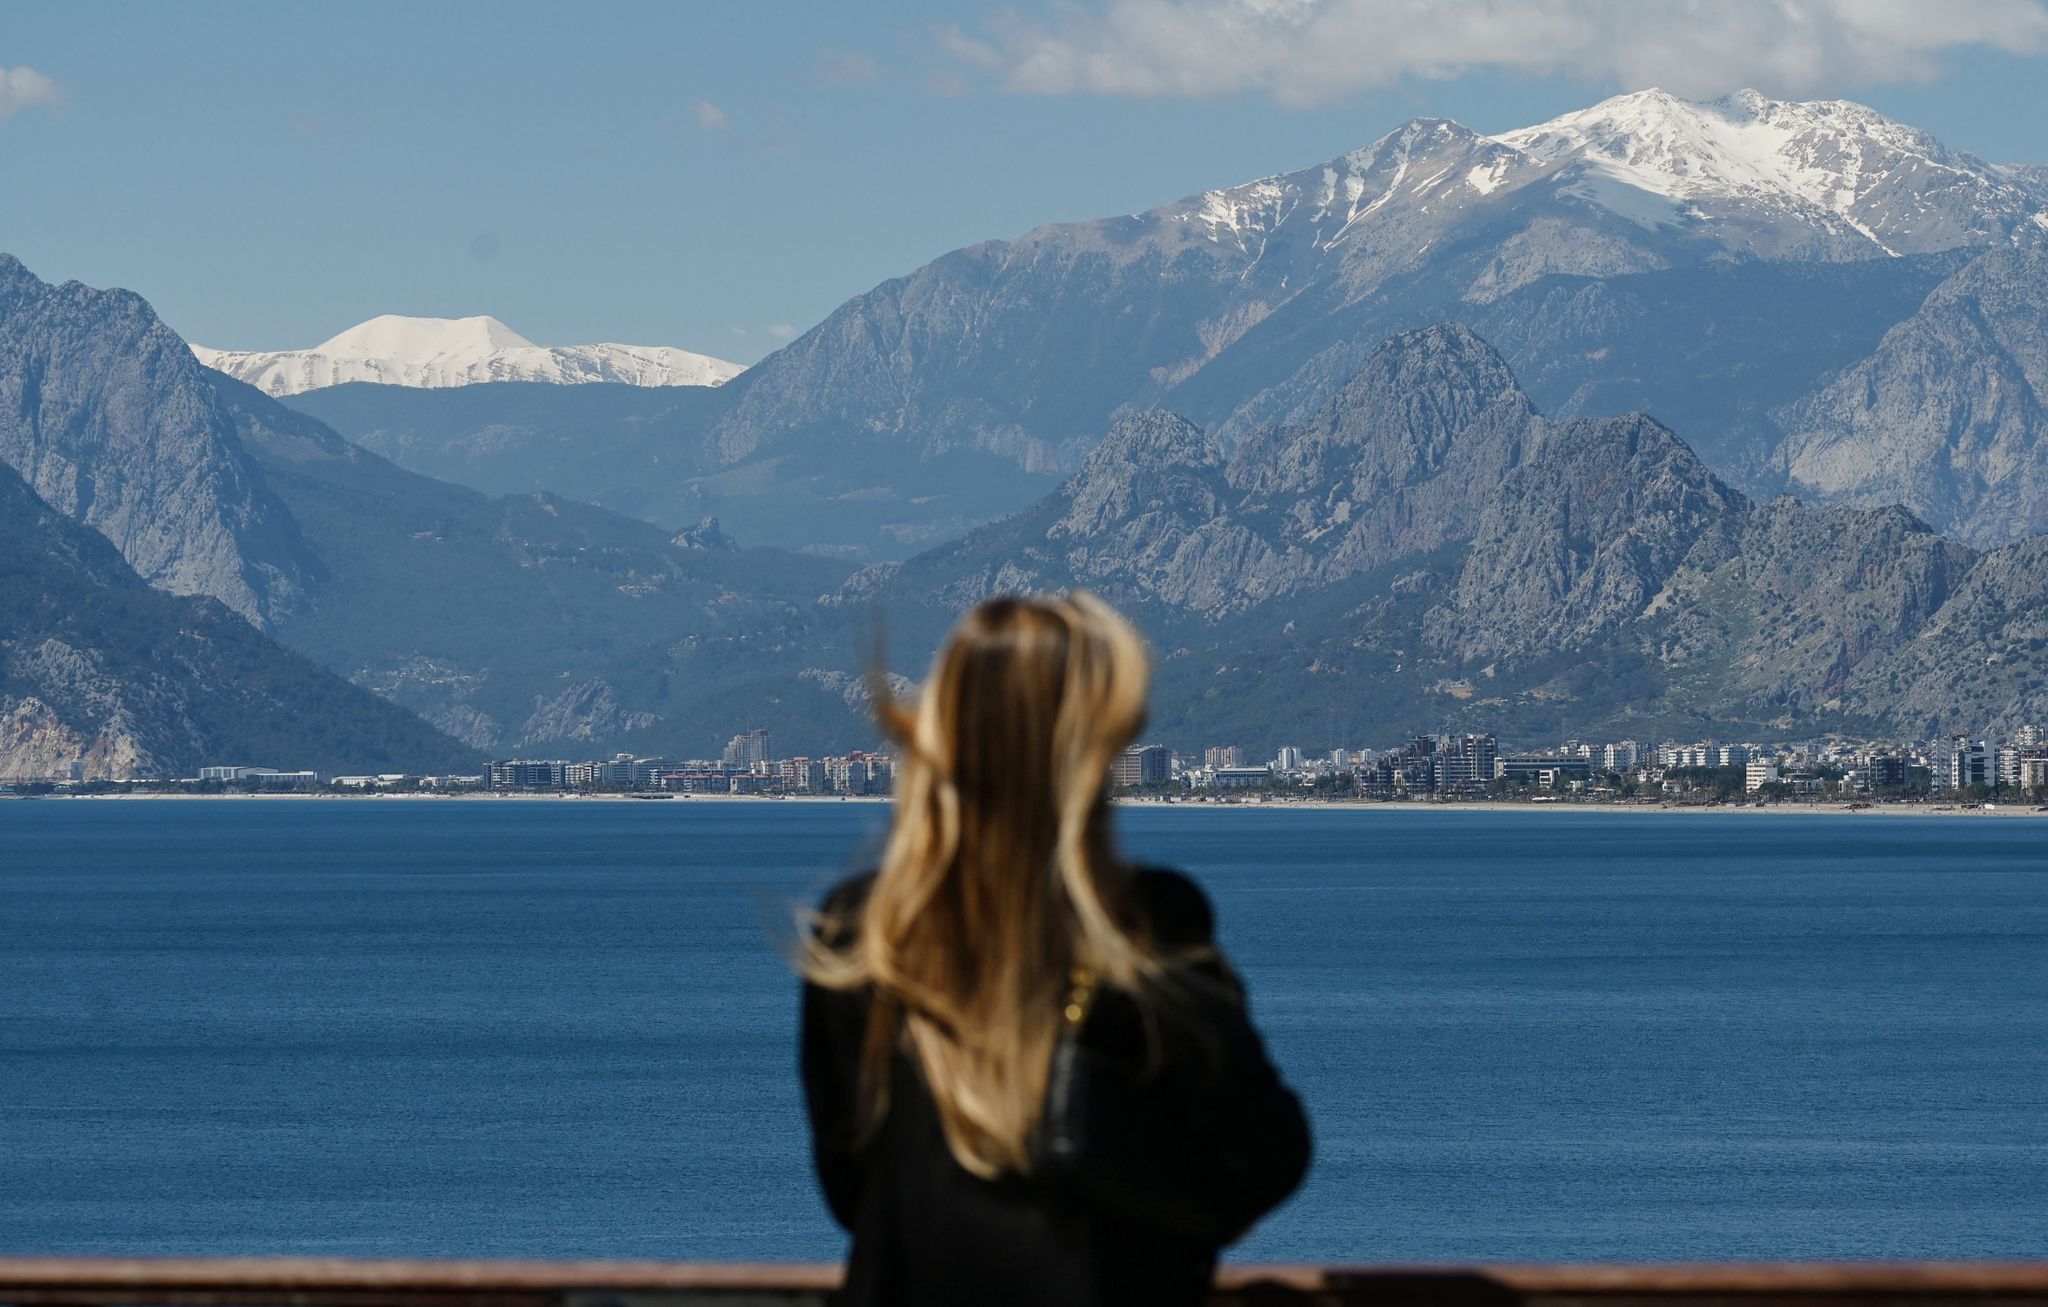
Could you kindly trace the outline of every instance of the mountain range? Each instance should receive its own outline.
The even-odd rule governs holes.
[[[305,351],[229,351],[192,346],[201,362],[277,397],[357,381],[420,388],[458,387],[488,382],[529,381],[562,385],[607,382],[649,387],[719,386],[744,370],[740,365],[671,347],[607,344],[540,347],[489,316],[441,318],[383,315],[361,323]]]
[[[1757,499],[1785,492],[1858,504],[1900,501],[1936,528],[1983,548],[2047,528],[2038,325],[2048,306],[2040,265],[2048,239],[2048,191],[2040,170],[1985,163],[1855,103],[1772,101],[1749,91],[1701,105],[1649,90],[1493,138],[1441,119],[1409,122],[1357,152],[1130,215],[1053,226],[955,251],[864,293],[697,405],[596,420],[605,470],[565,469],[553,452],[556,418],[514,422],[516,440],[490,463],[495,487],[575,494],[672,526],[715,512],[740,539],[872,559],[898,558],[1029,503],[1074,470],[1120,415],[1169,408],[1213,431],[1226,446],[1315,412],[1386,336],[1445,320],[1463,323],[1497,346],[1543,410],[1565,418],[1649,411],[1683,432],[1719,475]],[[345,433],[452,476],[506,425],[481,395],[468,419],[404,391],[318,408]],[[1938,402],[1902,433],[1893,421],[1923,391]],[[1978,403],[1980,378],[1999,384],[1996,404]],[[1960,368],[1973,380],[1939,394]]]
[[[1897,733],[2000,728],[2048,715],[2048,578],[2036,578],[2048,536],[1981,553],[1942,537],[1902,508],[1806,507],[1786,496],[1759,505],[1717,477],[1678,435],[1646,415],[1550,420],[1536,411],[1501,357],[1467,328],[1446,323],[1384,341],[1355,376],[1302,424],[1267,431],[1233,451],[1182,416],[1154,411],[1119,420],[1073,478],[1034,508],[903,563],[875,565],[852,578],[832,603],[873,616],[925,649],[960,608],[996,592],[1089,585],[1138,615],[1161,651],[1159,734],[1174,742],[1387,739],[1409,730],[1468,727],[1536,741],[1581,732],[1645,737],[1721,733],[1787,736],[1833,729]]]
[[[1329,164],[1103,222],[1062,225],[953,254],[855,299],[784,350],[718,387],[499,381],[436,388],[351,381],[278,398],[207,366],[134,294],[44,282],[0,256],[0,459],[24,484],[19,513],[91,528],[156,590],[232,610],[277,658],[301,657],[416,714],[440,746],[498,754],[708,753],[737,730],[764,725],[793,749],[871,744],[865,675],[883,636],[892,673],[912,678],[959,609],[997,591],[1091,585],[1135,613],[1160,652],[1156,728],[1173,745],[1382,742],[1413,730],[1469,726],[1530,743],[1569,733],[1664,735],[1981,731],[2048,716],[2043,395],[2048,393],[2048,234],[2039,172],[1981,163],[1852,104],[1781,104],[1748,94],[1701,106],[1646,92],[1497,139],[1422,120]],[[70,642],[145,685],[143,659]]]
[[[716,528],[675,532],[546,493],[497,498],[400,469],[256,389],[203,366],[138,295],[42,282],[13,258],[0,255],[0,457],[46,507],[106,538],[135,572],[164,592],[216,599],[279,644],[412,711],[468,749],[504,751],[715,741],[750,724],[764,706],[728,688],[754,678],[759,647],[776,648],[803,630],[809,605],[847,573],[843,564],[781,552],[739,550]],[[771,721],[802,720],[801,692]]]

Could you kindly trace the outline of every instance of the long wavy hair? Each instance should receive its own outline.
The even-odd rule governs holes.
[[[872,995],[859,1084],[871,1126],[887,1114],[890,1062],[900,1048],[917,1059],[952,1155],[976,1176],[1026,1172],[1062,1014],[1061,996],[1077,967],[1104,984],[1141,994],[1160,966],[1131,910],[1114,849],[1107,789],[1111,766],[1142,727],[1151,661],[1141,638],[1106,602],[1084,591],[1057,597],[993,599],[968,612],[955,626],[912,705],[877,695],[881,720],[901,749],[893,822],[877,877],[855,920],[823,923],[812,933],[802,969],[814,984]]]

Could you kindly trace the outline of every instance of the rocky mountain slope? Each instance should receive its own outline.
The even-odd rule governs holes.
[[[430,388],[457,387],[488,382],[543,382],[556,385],[608,382],[650,387],[719,386],[744,370],[740,365],[671,347],[608,344],[540,347],[489,316],[442,318],[383,315],[361,323],[307,350],[234,352],[192,345],[192,352],[205,364],[276,396],[354,382]]]
[[[43,500],[108,537],[143,578],[175,594],[209,594],[258,624],[269,624],[303,604],[321,569],[286,510],[267,492],[244,450],[230,436],[231,425],[205,370],[140,297],[125,291],[43,283],[11,256],[0,254],[0,462],[15,469]]]
[[[1875,350],[1815,393],[1783,409],[1777,420],[1787,434],[1776,457],[1791,488],[1857,505],[1902,502],[1940,529],[1975,545],[1998,545],[2048,527],[2048,263],[2048,240],[2031,240],[1986,251],[1936,287],[1914,314],[1889,330]]]
[[[731,686],[759,682],[762,653],[801,641],[815,596],[836,586],[848,569],[828,560],[706,546],[731,543],[716,529],[675,533],[552,495],[494,498],[399,469],[255,389],[202,366],[137,296],[76,286],[46,287],[10,261],[0,335],[0,463],[55,487],[50,506],[106,535],[144,576],[164,589],[208,594],[260,621],[285,645],[411,709],[470,746],[497,751],[638,748],[703,755],[740,728],[805,720],[813,698],[838,705],[837,693],[799,681],[778,706],[727,695]]]
[[[66,777],[74,765],[86,779],[195,775],[200,766],[227,763],[356,772],[474,767],[479,757],[413,715],[277,646],[215,599],[169,595],[146,584],[105,537],[44,504],[11,469],[0,465],[0,778]]]
[[[1532,743],[1562,733],[1788,734],[1836,727],[1884,731],[1977,730],[2048,715],[2048,689],[2023,661],[2048,612],[2022,573],[2039,539],[1980,556],[1897,508],[1805,507],[1787,497],[1758,506],[1723,481],[1672,431],[1645,416],[1547,421],[1534,412],[1500,357],[1463,328],[1443,326],[1390,340],[1315,421],[1264,433],[1232,457],[1190,421],[1162,412],[1125,418],[1062,490],[1027,511],[902,564],[871,568],[852,580],[835,604],[883,623],[921,655],[961,606],[998,591],[1090,584],[1137,613],[1161,651],[1158,725],[1172,743],[1356,743],[1423,729],[1482,728]],[[1996,658],[2011,670],[1984,683],[1936,671]]]

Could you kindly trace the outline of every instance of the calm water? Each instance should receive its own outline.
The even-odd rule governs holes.
[[[314,802],[89,803],[0,803],[0,1251],[828,1258],[842,1251],[808,1175],[793,1063],[793,985],[769,942],[787,902],[812,892],[872,838],[881,810],[851,805]],[[1278,1058],[1311,1107],[1320,1146],[1310,1183],[1238,1250],[1241,1257],[1396,1260],[2048,1255],[2048,821],[1143,810],[1124,816],[1133,852],[1187,867],[1206,881]]]

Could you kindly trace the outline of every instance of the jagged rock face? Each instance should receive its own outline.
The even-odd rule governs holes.
[[[1836,708],[1853,673],[1873,659],[1885,658],[1919,632],[1956,590],[1977,560],[1975,553],[1938,535],[1901,508],[1860,511],[1838,506],[1809,508],[1783,496],[1749,514],[1730,558],[1715,568],[1695,571],[1670,587],[1670,617],[1651,637],[1660,656],[1669,663],[1721,668],[1720,693],[1752,715]]]
[[[409,714],[289,653],[212,598],[172,596],[147,586],[106,539],[41,502],[11,469],[0,468],[0,776],[63,776],[76,765],[86,779],[122,779],[147,775],[194,775],[199,766],[222,761],[338,770],[396,770],[472,762],[469,753]]]
[[[1674,434],[1651,419],[1636,416],[1616,419],[1581,419],[1552,426],[1539,456],[1504,478],[1488,504],[1456,588],[1445,604],[1430,614],[1425,630],[1434,645],[1468,659],[1581,644],[1646,614],[1683,563],[1722,557],[1735,546],[1734,533],[1748,502],[1718,480]]]
[[[1277,515],[1288,543],[1327,552],[1324,578],[1370,570],[1392,559],[1471,537],[1491,489],[1539,448],[1544,428],[1504,360],[1472,332],[1453,323],[1396,336],[1376,350],[1359,373],[1300,427],[1267,429],[1244,441],[1230,465],[1230,483],[1244,493],[1243,508]]]
[[[1159,517],[1203,521],[1218,515],[1229,497],[1222,475],[1226,457],[1220,445],[1187,420],[1172,413],[1152,412],[1121,420],[1064,491],[1068,509],[1051,531],[1053,538],[1087,537],[1131,522]]]
[[[1997,732],[2048,718],[2048,536],[2040,535],[1984,554],[1932,618],[1889,656],[1872,660],[1857,671],[1845,699],[1851,707],[1898,722],[1903,728],[1933,735],[1950,731]]]
[[[1328,405],[1299,427],[1262,432],[1228,458],[1219,442],[1179,415],[1154,411],[1123,419],[1050,503],[1051,525],[970,535],[958,557],[1005,549],[1004,561],[947,581],[940,593],[968,603],[997,588],[1044,588],[1081,583],[1128,602],[1156,602],[1215,616],[1337,581],[1472,535],[1489,487],[1540,444],[1543,427],[1497,354],[1465,329],[1439,325],[1387,341]],[[855,583],[865,590],[878,582],[870,576]]]
[[[1791,485],[1860,506],[1901,502],[1937,528],[1975,545],[1994,546],[2048,528],[2048,245],[2031,242],[1992,251],[1973,261],[1931,294],[1919,312],[1887,333],[1877,351],[1812,397],[1792,406],[1779,417],[1787,435],[1779,456]]]
[[[126,727],[125,715],[117,711],[81,730],[68,723],[48,704],[33,696],[21,698],[0,697],[0,776],[12,780],[127,779],[157,773],[157,762]]]
[[[525,723],[516,744],[520,746],[557,745],[587,746],[654,726],[659,718],[651,712],[623,710],[619,704],[611,685],[598,679],[571,686],[550,700],[536,699],[534,712]]]
[[[731,551],[738,548],[732,538],[723,531],[716,516],[706,516],[694,526],[677,533],[672,539],[672,543],[682,548],[721,551]]]
[[[44,284],[10,256],[0,255],[0,460],[19,472],[44,501],[107,536],[142,577],[174,594],[209,595],[262,626],[301,606],[320,572],[289,515],[265,490],[238,444],[198,362],[141,298],[127,292]]]

